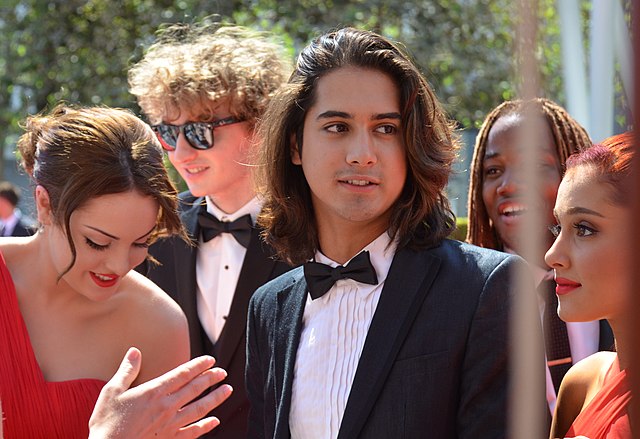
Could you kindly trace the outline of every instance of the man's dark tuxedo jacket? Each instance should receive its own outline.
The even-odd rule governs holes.
[[[147,276],[161,287],[180,305],[188,319],[192,358],[206,354],[216,357],[216,365],[225,369],[229,375],[225,382],[232,386],[234,390],[230,398],[212,413],[220,419],[221,423],[208,437],[236,439],[246,436],[248,409],[248,401],[244,385],[244,375],[246,352],[246,319],[249,300],[256,289],[271,279],[287,271],[290,267],[281,262],[276,262],[272,248],[268,246],[259,238],[257,229],[253,229],[250,243],[243,263],[227,320],[218,340],[213,345],[201,326],[197,312],[196,295],[196,256],[198,251],[197,244],[200,233],[197,217],[198,212],[205,201],[203,197],[197,198],[187,192],[180,195],[182,220],[195,246],[190,246],[177,237],[159,241],[151,246],[149,253],[162,264],[157,267],[147,263]]]
[[[338,439],[373,438],[505,438],[508,415],[508,314],[513,267],[525,263],[518,257],[446,239],[436,247],[420,251],[401,249],[395,255],[364,345],[338,435]],[[307,290],[302,268],[297,268],[264,285],[254,294],[249,307],[247,361],[247,389],[250,401],[249,438],[290,438],[289,417],[294,369]]]
[[[18,220],[10,236],[18,237],[31,236],[36,232],[37,228],[28,224],[22,220]]]

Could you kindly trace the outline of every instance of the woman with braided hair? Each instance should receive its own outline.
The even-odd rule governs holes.
[[[493,155],[493,148],[500,139],[511,135],[510,140],[515,140],[516,128],[521,127],[525,105],[530,105],[546,124],[542,124],[540,134],[548,141],[540,147],[549,155],[550,169],[552,178],[549,182],[552,196],[545,216],[551,225],[553,219],[551,212],[555,200],[555,196],[563,171],[565,161],[570,155],[591,145],[591,140],[585,129],[562,107],[547,98],[537,98],[529,101],[517,100],[505,101],[490,112],[485,119],[476,139],[472,164],[468,203],[469,221],[466,241],[479,246],[501,250],[511,249],[517,252],[516,243],[511,242],[511,233],[507,232],[506,228],[490,210],[494,203],[487,203],[489,180],[495,180],[496,174],[502,174],[489,165],[490,176],[485,176],[485,160],[488,148]],[[550,232],[549,246],[552,241]]]
[[[556,317],[557,301],[552,273],[544,261],[544,253],[553,244],[553,234],[546,228],[555,223],[553,209],[567,158],[572,154],[590,147],[592,143],[585,129],[560,106],[549,99],[538,98],[530,100],[507,101],[496,107],[486,118],[477,136],[472,164],[468,203],[469,221],[467,241],[478,246],[523,255],[522,229],[525,215],[536,214],[543,220],[544,229],[537,232],[546,238],[538,253],[527,257],[536,285],[545,340],[546,362],[546,398],[550,409],[548,420],[555,407],[556,396],[563,376],[575,362],[612,345],[612,334],[606,322],[573,322],[567,325]],[[538,148],[535,163],[525,163],[521,137],[524,123],[537,134],[534,145]],[[523,166],[535,166],[538,173],[533,202],[524,196]]]

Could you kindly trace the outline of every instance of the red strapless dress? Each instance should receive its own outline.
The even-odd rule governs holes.
[[[42,439],[61,438],[68,439],[89,437],[88,422],[99,393],[106,382],[95,379],[81,379],[59,382],[46,382],[36,360],[25,324],[19,309],[14,285],[1,252],[0,254],[0,397],[3,412],[3,433],[5,438],[10,439],[26,438],[33,439]]]
[[[591,439],[632,439],[627,407],[631,399],[631,392],[627,377],[626,371],[620,371],[617,357],[606,374],[602,388],[588,405],[576,418],[565,436],[571,438],[578,436],[585,436]]]

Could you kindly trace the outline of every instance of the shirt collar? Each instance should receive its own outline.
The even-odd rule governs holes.
[[[371,262],[376,272],[378,283],[384,282],[386,278],[395,254],[397,246],[397,241],[392,241],[387,231],[386,231],[359,251],[348,261],[344,265],[346,266],[353,258],[363,251],[369,251]],[[316,251],[315,256],[315,261],[321,263],[334,267],[341,265],[327,257],[321,251]]]
[[[251,215],[252,223],[255,224],[258,215],[262,208],[262,201],[256,196],[238,210],[232,213],[228,213],[224,212],[216,206],[209,196],[206,196],[207,211],[221,221],[233,221],[247,214]]]

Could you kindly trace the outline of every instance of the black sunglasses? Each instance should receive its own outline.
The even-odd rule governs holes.
[[[180,125],[161,124],[150,126],[156,134],[163,148],[167,151],[175,151],[178,137],[181,131],[182,132],[190,146],[198,150],[206,150],[212,148],[214,144],[213,129],[223,126],[243,122],[243,120],[232,117],[229,117],[212,122],[192,122]]]

